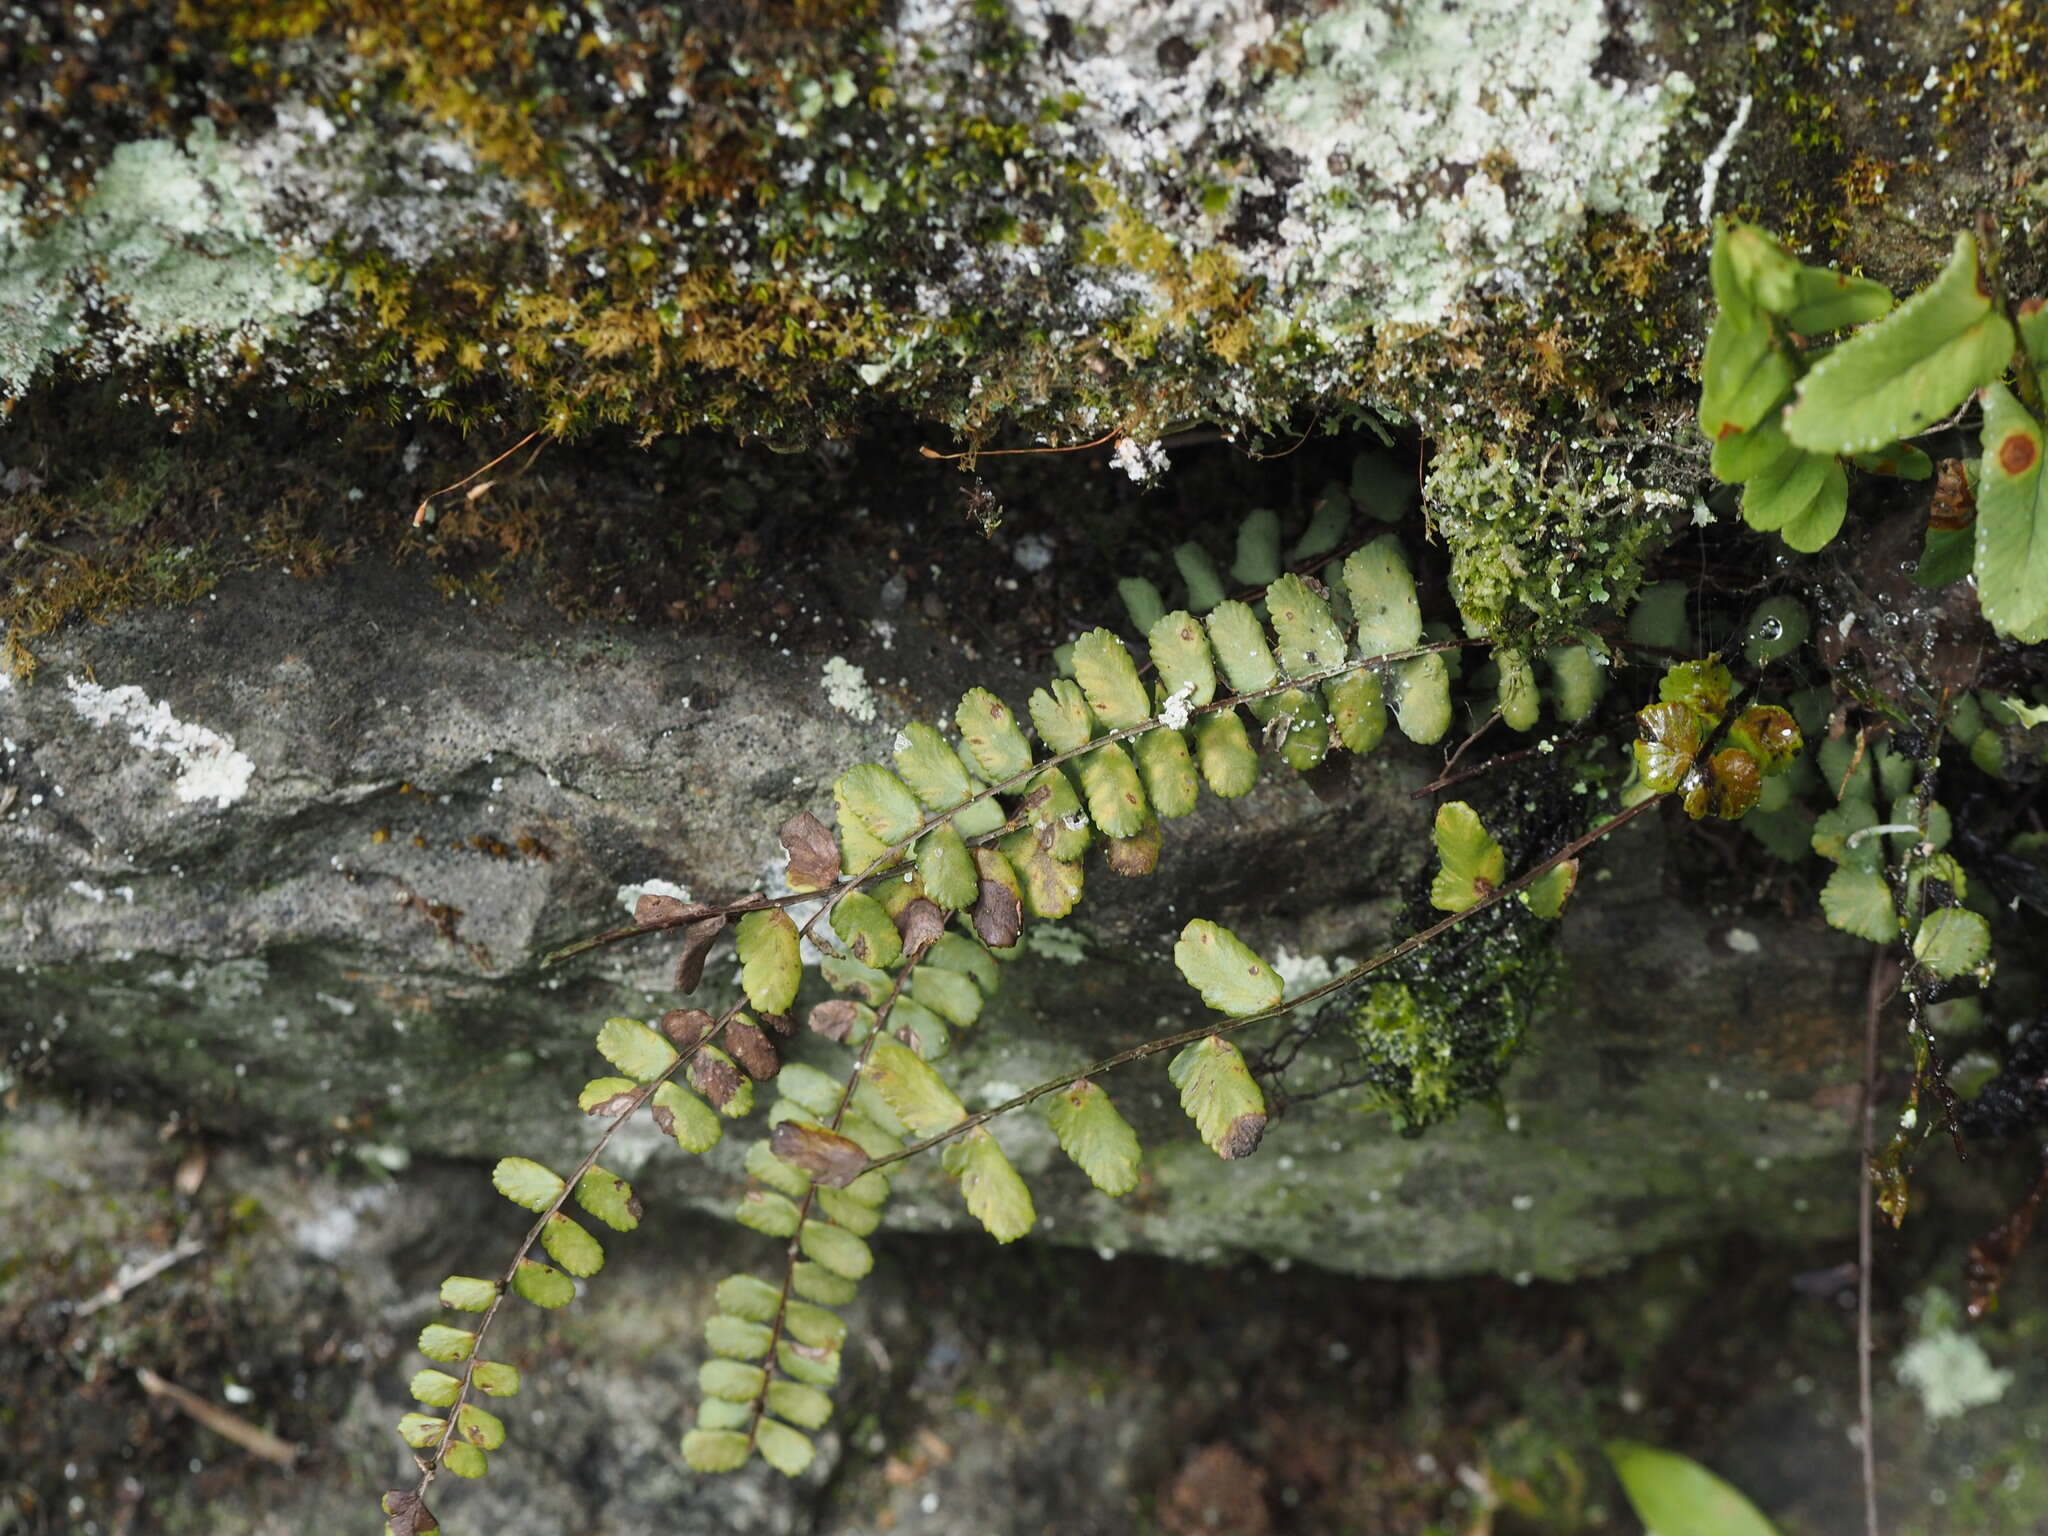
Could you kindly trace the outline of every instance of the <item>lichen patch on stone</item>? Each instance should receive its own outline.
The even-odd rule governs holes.
[[[207,728],[177,720],[166,702],[151,700],[141,688],[131,685],[110,688],[74,676],[66,681],[69,698],[79,717],[96,728],[125,728],[130,743],[148,753],[169,757],[178,768],[174,787],[180,800],[189,803],[210,799],[223,809],[244,798],[253,775],[253,762],[236,748],[232,739]]]

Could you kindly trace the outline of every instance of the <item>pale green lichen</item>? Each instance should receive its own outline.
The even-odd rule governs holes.
[[[1900,1355],[1894,1367],[1898,1379],[1918,1392],[1929,1420],[1938,1421],[1955,1417],[1971,1409],[1999,1402],[2014,1379],[2011,1371],[1994,1367],[1978,1338],[1958,1331],[1961,1313],[1954,1299],[1939,1289],[1931,1289],[1919,1301],[1919,1335]]]
[[[260,220],[261,190],[250,175],[227,157],[211,123],[202,119],[183,146],[161,138],[118,146],[81,206],[41,233],[31,233],[21,219],[19,193],[0,209],[0,398],[24,391],[40,366],[53,356],[85,348],[88,360],[102,363],[192,338],[225,347],[275,337],[324,302],[322,290],[290,270]],[[87,314],[103,306],[119,318],[113,324]]]
[[[1569,0],[1498,0],[1392,8],[1351,0],[1318,16],[1300,35],[1306,65],[1275,83],[1262,100],[1276,143],[1300,157],[1305,173],[1289,194],[1290,238],[1301,272],[1336,313],[1350,312],[1381,321],[1431,323],[1444,319],[1474,285],[1526,292],[1546,288],[1554,249],[1580,232],[1589,213],[1619,213],[1651,226],[1661,218],[1665,194],[1655,186],[1666,129],[1693,87],[1683,72],[1634,88],[1594,75],[1610,26],[1602,8]]]

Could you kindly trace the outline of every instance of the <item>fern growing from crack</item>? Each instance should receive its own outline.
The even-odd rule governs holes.
[[[734,921],[743,1001],[721,1015],[674,1009],[654,1025],[613,1018],[598,1032],[598,1049],[620,1074],[590,1081],[578,1105],[607,1123],[589,1155],[568,1178],[522,1158],[500,1162],[493,1183],[538,1218],[500,1279],[450,1278],[443,1302],[484,1313],[475,1331],[430,1324],[421,1349],[463,1373],[422,1372],[413,1385],[425,1408],[400,1426],[423,1474],[418,1488],[386,1495],[392,1531],[405,1536],[437,1528],[423,1499],[438,1472],[481,1476],[504,1428],[470,1400],[517,1383],[479,1352],[508,1292],[543,1307],[562,1306],[602,1263],[602,1245],[562,1209],[572,1194],[586,1212],[623,1231],[639,1217],[630,1189],[596,1161],[621,1125],[644,1110],[688,1153],[703,1153],[769,1083],[768,1136],[750,1145],[736,1220],[784,1245],[772,1278],[737,1273],[718,1285],[696,1420],[681,1445],[700,1472],[733,1471],[757,1455],[791,1477],[809,1466],[840,1375],[846,1306],[874,1263],[869,1247],[897,1162],[939,1147],[969,1211],[1000,1243],[1025,1235],[1037,1221],[1030,1191],[986,1126],[995,1117],[1043,1100],[1056,1142],[1099,1190],[1114,1197],[1136,1187],[1142,1149],[1099,1077],[1123,1065],[1172,1050],[1168,1077],[1202,1141],[1225,1160],[1251,1155],[1268,1124],[1264,1091],[1229,1034],[1330,996],[1509,898],[1547,919],[1563,912],[1583,849],[1679,788],[1693,814],[1738,815],[1749,806],[1715,786],[1771,772],[1798,741],[1772,735],[1770,761],[1741,766],[1764,724],[1753,710],[1730,723],[1725,668],[1682,680],[1652,736],[1656,777],[1635,804],[1508,880],[1503,850],[1464,801],[1439,808],[1431,903],[1444,917],[1291,1002],[1275,970],[1221,924],[1194,918],[1174,945],[1176,967],[1222,1020],[1147,1042],[971,1115],[939,1070],[956,1031],[973,1027],[1028,922],[1058,921],[1081,901],[1091,846],[1118,876],[1150,874],[1160,857],[1163,823],[1192,813],[1204,786],[1223,799],[1246,795],[1261,777],[1261,745],[1299,772],[1337,751],[1372,752],[1391,720],[1415,741],[1441,740],[1453,719],[1446,655],[1474,642],[1425,638],[1416,585],[1399,541],[1389,533],[1305,572],[1275,575],[1255,604],[1223,597],[1212,567],[1182,546],[1191,605],[1174,611],[1127,582],[1124,599],[1146,628],[1150,682],[1125,642],[1105,628],[1086,633],[1027,706],[1036,745],[1013,710],[985,688],[969,689],[953,713],[957,745],[931,724],[910,724],[895,739],[892,764],[858,763],[834,782],[836,832],[806,812],[783,824],[790,895],[716,905],[644,895],[631,925],[569,947],[550,961],[608,942],[680,931],[677,989],[695,990],[709,945]],[[806,939],[824,952],[820,974],[837,995],[809,1009],[807,1029],[850,1050],[839,1076],[782,1057],[775,1037],[791,1035]],[[1570,646],[1548,657],[1559,711],[1579,719],[1597,698],[1590,650]],[[1537,686],[1527,658],[1500,652],[1496,714],[1517,730],[1534,725]],[[1241,537],[1237,572],[1277,565],[1278,520],[1254,513]],[[1315,561],[1341,533],[1313,522],[1303,541]],[[1699,763],[1707,738],[1725,729],[1735,745]]]

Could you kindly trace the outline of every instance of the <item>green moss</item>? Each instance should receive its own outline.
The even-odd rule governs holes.
[[[1599,443],[1557,442],[1547,466],[1494,441],[1460,435],[1441,444],[1425,486],[1425,504],[1451,551],[1453,593],[1470,631],[1552,644],[1586,628],[1595,616],[1623,609],[1641,584],[1643,561],[1664,540],[1672,506],[1684,504],[1675,494],[1639,486],[1613,466]]]

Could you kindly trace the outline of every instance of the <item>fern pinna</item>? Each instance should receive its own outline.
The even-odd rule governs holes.
[[[771,1276],[733,1275],[718,1285],[696,1422],[681,1441],[688,1464],[704,1472],[735,1470],[756,1454],[789,1476],[804,1471],[830,1412],[847,1329],[835,1310],[855,1297],[896,1162],[937,1147],[969,1210],[999,1242],[1020,1238],[1036,1223],[1031,1193],[986,1126],[992,1118],[1041,1100],[1059,1145],[1104,1194],[1123,1195],[1138,1183],[1139,1140],[1096,1077],[1128,1062],[1173,1051],[1167,1073],[1200,1137],[1222,1159],[1250,1155],[1267,1126],[1264,1091],[1228,1033],[1337,992],[1501,901],[1515,897],[1545,918],[1562,912],[1583,849],[1675,788],[1712,787],[1755,747],[1752,715],[1728,725],[1724,667],[1679,692],[1637,802],[1509,881],[1500,846],[1463,801],[1437,813],[1436,922],[1291,1002],[1275,970],[1221,925],[1191,920],[1173,950],[1178,969],[1222,1020],[1144,1043],[971,1115],[938,1070],[956,1030],[972,1028],[1027,923],[1060,920],[1081,901],[1091,847],[1117,875],[1149,874],[1159,858],[1163,823],[1194,811],[1203,785],[1225,799],[1248,794],[1262,774],[1262,748],[1301,771],[1338,749],[1371,752],[1391,718],[1414,741],[1441,740],[1453,718],[1447,653],[1474,642],[1425,639],[1417,588],[1398,538],[1386,534],[1335,558],[1327,511],[1303,536],[1312,569],[1272,578],[1257,604],[1225,598],[1213,566],[1195,545],[1176,552],[1190,603],[1169,613],[1147,583],[1124,583],[1125,601],[1146,632],[1150,680],[1122,639],[1102,628],[1082,636],[1027,705],[1036,743],[1015,712],[987,689],[970,689],[952,715],[958,741],[921,722],[897,734],[892,765],[859,763],[834,783],[836,834],[807,812],[783,824],[790,895],[713,905],[645,895],[631,925],[569,947],[551,960],[619,939],[679,931],[678,990],[695,990],[711,943],[733,925],[744,1000],[720,1016],[678,1008],[655,1023],[610,1019],[596,1046],[617,1073],[587,1083],[578,1105],[605,1124],[587,1158],[566,1178],[521,1157],[497,1165],[496,1188],[537,1218],[498,1278],[450,1277],[443,1304],[482,1315],[476,1326],[429,1325],[420,1346],[438,1365],[412,1381],[422,1407],[399,1426],[422,1471],[418,1488],[386,1495],[397,1536],[436,1529],[423,1498],[439,1470],[479,1477],[505,1430],[476,1400],[517,1390],[516,1372],[481,1357],[484,1340],[508,1293],[545,1308],[563,1306],[603,1261],[603,1246],[565,1207],[630,1231],[640,1209],[629,1187],[598,1162],[619,1127],[644,1110],[687,1153],[704,1153],[771,1083],[767,1137],[749,1147],[737,1220],[784,1245]],[[806,939],[823,952],[820,973],[836,995],[808,1010],[807,1029],[847,1050],[839,1076],[782,1057],[776,1038],[791,1036]],[[1546,655],[1558,714],[1578,720],[1598,694],[1594,653],[1571,645]],[[1519,730],[1534,726],[1538,691],[1530,661],[1498,648],[1498,715]],[[1241,539],[1236,573],[1278,565],[1278,519],[1255,513]],[[1686,796],[1693,814],[1740,814],[1732,800],[1704,791]],[[1734,745],[1696,766],[1710,736],[1725,729]],[[1782,732],[1756,773],[1779,766]]]

